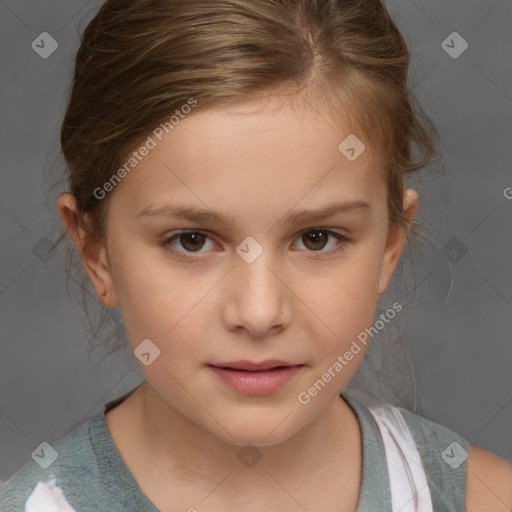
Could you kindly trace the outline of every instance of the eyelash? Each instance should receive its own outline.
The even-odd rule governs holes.
[[[198,230],[181,230],[175,232],[160,242],[160,246],[173,253],[176,258],[180,260],[189,261],[192,259],[198,259],[198,256],[193,256],[194,252],[185,252],[174,249],[170,244],[184,234],[201,234],[211,239],[211,238],[206,232]],[[334,230],[326,228],[311,228],[300,233],[300,236],[308,233],[321,232],[334,237],[340,242],[337,247],[328,251],[323,251],[321,250],[315,251],[309,250],[305,252],[318,253],[322,255],[328,254],[331,255],[337,253],[345,248],[345,244],[350,240]],[[319,259],[323,256],[311,256],[315,259]],[[197,254],[201,254],[198,251]]]

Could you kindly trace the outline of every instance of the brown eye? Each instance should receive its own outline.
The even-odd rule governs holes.
[[[211,247],[209,248],[215,247],[215,244],[207,234],[197,231],[179,231],[162,241],[161,245],[167,248],[178,255],[186,256],[188,254],[196,253],[200,254],[204,252],[202,249],[210,243]]]
[[[192,232],[190,233],[183,233],[178,236],[179,240],[183,248],[189,251],[193,252],[201,249],[204,244],[206,237],[203,233]]]
[[[297,248],[306,252],[312,257],[317,258],[334,254],[344,249],[349,241],[345,236],[331,229],[325,228],[314,228],[303,232],[302,234],[295,243],[303,246]]]
[[[326,245],[328,241],[330,235],[326,231],[320,230],[316,230],[307,232],[302,235],[302,240],[305,246],[309,249],[315,251],[323,249]]]

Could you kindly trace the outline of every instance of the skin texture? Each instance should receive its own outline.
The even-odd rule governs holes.
[[[470,448],[467,461],[467,474],[466,507],[467,512],[509,512],[512,508],[512,465],[483,448],[472,445]]]
[[[385,182],[379,171],[379,157],[366,140],[366,150],[354,161],[350,161],[337,149],[342,140],[358,130],[302,104],[277,99],[261,108],[256,104],[196,113],[186,118],[166,136],[110,194],[106,239],[83,252],[83,230],[78,226],[74,196],[65,193],[58,199],[58,209],[83,258],[84,266],[99,298],[108,307],[120,307],[132,351],[145,339],[150,339],[161,351],[151,366],[140,365],[147,381],[121,405],[107,414],[107,424],[116,445],[142,489],[160,509],[167,510],[169,482],[180,482],[179,504],[186,511],[198,496],[208,496],[208,510],[221,510],[235,499],[247,510],[297,510],[297,501],[310,510],[332,510],[342,499],[344,510],[355,510],[360,485],[361,451],[359,427],[351,408],[338,396],[357,371],[365,350],[361,350],[306,406],[298,402],[297,395],[310,387],[349,347],[358,334],[373,323],[377,300],[385,291],[402,252],[407,226],[389,225]],[[245,359],[255,361],[278,359],[305,366],[290,382],[269,396],[251,396],[226,388],[206,365]],[[302,209],[318,209],[333,201],[366,201],[368,209],[355,209],[320,220],[285,223],[286,215]],[[140,216],[141,211],[166,205],[212,210],[223,216],[223,222],[178,220],[163,216]],[[250,235],[264,251],[250,264],[240,257],[235,249]],[[248,444],[257,446],[262,460],[251,470],[239,463],[238,450]],[[207,234],[197,242],[178,238],[164,246],[160,243],[183,228]],[[314,228],[330,229],[347,238],[342,243],[330,234],[318,242],[308,241],[307,232]],[[412,221],[418,207],[417,193],[407,190],[403,200],[406,217]]]

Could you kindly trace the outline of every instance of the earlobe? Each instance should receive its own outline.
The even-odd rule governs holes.
[[[107,306],[112,307],[117,307],[117,299],[114,285],[111,273],[110,273],[106,248],[104,242],[98,242],[94,244],[86,244],[87,231],[81,226],[78,217],[76,201],[75,197],[69,193],[62,193],[57,200],[57,208],[69,234],[81,255],[82,263],[96,294],[101,302]]]
[[[417,212],[419,205],[419,200],[416,191],[411,189],[407,189],[404,194],[404,215],[406,219],[406,225],[395,225],[390,227],[382,264],[381,271],[379,277],[377,291],[378,296],[382,295],[386,291],[388,287],[395,269],[400,259],[403,249],[408,231],[413,220]]]

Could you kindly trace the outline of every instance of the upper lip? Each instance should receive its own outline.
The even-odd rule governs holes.
[[[299,366],[285,361],[273,359],[271,360],[267,360],[256,363],[248,360],[244,360],[229,362],[224,362],[212,364],[210,365],[216,367],[223,368],[227,368],[239,370],[252,371],[263,371],[279,367]]]

